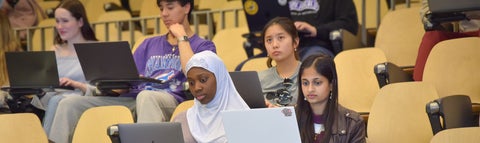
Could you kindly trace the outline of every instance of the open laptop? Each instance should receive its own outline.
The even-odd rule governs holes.
[[[432,13],[448,13],[463,12],[476,10],[480,10],[480,0],[428,0],[428,2],[429,8]]]
[[[277,143],[301,143],[300,135],[294,108],[291,106],[287,107],[271,108],[254,109],[246,110],[239,110],[223,111],[222,113],[223,123],[227,139],[229,143],[264,143],[268,142]]]
[[[238,71],[234,72],[229,72],[231,78],[238,92],[250,108],[265,108],[266,106],[259,78],[257,72],[253,71]]]
[[[130,86],[137,85],[143,82],[164,83],[164,81],[151,78],[140,77],[136,67],[130,47],[127,41],[121,41],[119,42],[109,42],[87,43],[82,43],[74,44],[75,49],[85,76],[86,80],[95,85],[102,87],[99,88],[112,89],[118,88],[122,89],[125,88],[129,88]]]
[[[291,17],[290,15],[290,11],[287,0],[242,0],[243,5],[246,18],[250,32],[253,33],[261,32],[266,23],[270,20],[276,17]]]
[[[119,139],[121,143],[184,143],[184,140],[181,125],[180,123],[170,122],[161,122],[157,123],[140,123],[122,124],[118,124],[118,133]]]
[[[59,87],[59,78],[55,54],[53,51],[39,51],[37,52],[6,52],[5,54],[6,64],[10,85],[9,87],[4,87],[1,89],[7,90],[11,93],[17,93],[34,94],[38,92],[42,92],[42,90],[47,88],[51,89],[58,88],[68,88],[66,87]],[[68,89],[74,89],[69,87]]]

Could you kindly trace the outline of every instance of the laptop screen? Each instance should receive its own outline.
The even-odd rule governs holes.
[[[235,72],[231,72],[229,73],[231,77],[237,91],[247,104],[250,108],[265,108],[266,106],[260,82],[257,72],[253,71],[239,71]]]
[[[260,32],[264,29],[263,28],[267,22],[276,17],[290,17],[290,11],[287,0],[242,0],[243,5],[249,29],[251,33]]]
[[[294,108],[291,106],[287,107],[271,108],[254,109],[246,110],[239,110],[223,111],[222,113],[223,123],[226,135],[229,143],[265,143],[269,142],[276,143],[299,143],[301,142],[299,130],[297,122]]]
[[[80,63],[85,75],[87,81],[91,82],[97,80],[119,80],[138,79],[139,76],[128,42],[124,41],[118,42],[108,42],[88,43],[74,44],[75,49]]]
[[[59,80],[55,52],[51,51],[40,51],[36,52],[6,52],[5,55],[7,66],[7,70],[10,84],[10,88],[51,88],[59,86]]]

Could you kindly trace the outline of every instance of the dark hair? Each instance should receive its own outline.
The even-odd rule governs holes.
[[[161,7],[160,6],[160,2],[164,1],[169,2],[175,2],[175,1],[179,2],[182,7],[183,7],[187,4],[189,3],[190,5],[190,9],[188,13],[188,18],[191,19],[191,13],[194,8],[194,0],[157,0],[157,6]]]
[[[84,6],[83,5],[80,1],[76,0],[63,0],[56,9],[59,8],[63,8],[69,11],[73,17],[77,20],[83,20],[83,26],[80,28],[82,36],[87,40],[96,41],[98,41],[95,35],[93,30],[90,25],[89,21],[88,21]],[[63,44],[67,42],[68,42],[60,38],[60,36],[58,32],[55,37],[55,39],[54,43],[59,44]]]
[[[261,34],[261,37],[263,41],[263,43],[265,43],[265,36],[266,30],[272,26],[277,24],[285,30],[292,38],[292,43],[296,42],[295,41],[295,39],[299,38],[298,33],[294,24],[292,20],[286,17],[276,17],[272,19],[264,26],[264,27]],[[269,57],[268,56],[267,65],[268,67],[272,67],[272,59]],[[295,50],[295,57],[298,61],[299,57]],[[264,47],[265,44],[263,44]]]
[[[329,82],[332,86],[331,94],[331,98],[328,99],[327,104],[323,116],[325,120],[325,133],[324,137],[321,142],[329,142],[330,138],[332,134],[332,128],[335,121],[337,115],[335,110],[338,110],[338,87],[336,70],[335,65],[333,58],[327,55],[322,54],[318,55],[313,55],[306,58],[302,63],[299,70],[298,83],[301,83],[302,74],[306,68],[314,67],[317,73],[327,78]],[[302,142],[313,142],[315,131],[314,133],[313,118],[313,112],[308,101],[303,100],[299,100],[305,98],[301,87],[299,89],[296,111],[297,119],[300,131]]]

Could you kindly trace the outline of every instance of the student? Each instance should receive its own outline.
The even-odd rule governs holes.
[[[248,105],[243,100],[237,91],[224,64],[218,56],[212,52],[208,51],[204,51],[196,54],[190,59],[186,65],[187,76],[187,80],[189,84],[189,89],[195,98],[193,107],[184,112],[180,113],[172,121],[182,123],[182,128],[185,142],[188,143],[200,142],[204,143],[208,142],[213,143],[223,143],[227,142],[220,111],[229,110],[240,110],[249,109]]]
[[[26,28],[37,25],[39,21],[46,18],[47,17],[45,13],[42,8],[38,5],[37,0],[5,0],[5,2],[0,2],[0,12],[6,13],[8,16],[10,20],[10,22],[13,28]],[[21,39],[25,39],[26,37],[26,31],[20,31],[19,35]]]
[[[269,69],[259,72],[259,76],[263,92],[267,95],[266,104],[271,107],[286,105],[295,105],[297,100],[298,94],[297,86],[292,86],[297,84],[298,71],[300,64],[297,52],[296,53],[299,43],[299,38],[293,21],[285,17],[278,17],[269,21],[265,26],[262,32],[262,36],[268,55],[267,65]],[[284,93],[286,97],[272,99],[272,97],[280,97],[279,93]],[[276,66],[272,66],[272,61],[275,61]]]
[[[183,84],[187,80],[181,69],[183,61],[189,58],[195,53],[206,50],[215,51],[215,47],[212,42],[200,38],[191,30],[188,21],[188,16],[193,5],[193,0],[176,0],[172,1],[162,0],[157,0],[157,4],[160,9],[163,21],[169,29],[169,33],[164,35],[150,38],[145,40],[136,50],[133,56],[139,72],[142,76],[164,80],[166,84],[151,84],[149,83],[130,88],[127,94],[122,91],[113,91],[121,93],[118,97],[104,96],[98,94],[92,90],[91,96],[75,96],[63,99],[59,102],[49,135],[49,139],[57,143],[65,143],[69,141],[73,134],[74,128],[83,112],[88,109],[93,107],[113,105],[123,105],[133,111],[137,103],[137,122],[152,122],[168,120],[176,106],[186,98],[183,92]],[[184,53],[185,49],[191,49],[189,53]]]
[[[207,50],[216,52],[214,44],[210,41],[205,40],[201,38],[190,29],[188,18],[193,8],[193,0],[156,0],[161,12],[160,15],[166,26],[170,31],[165,35],[146,39],[135,51],[134,56],[138,71],[143,76],[151,77],[167,81],[167,83],[162,85],[154,84],[146,84],[143,88],[146,90],[141,91],[136,98],[137,122],[160,122],[169,121],[174,110],[179,103],[183,102],[186,98],[183,85],[186,81],[185,75],[182,71],[182,63],[186,63],[193,53],[195,53]],[[187,48],[192,50],[183,50]]]
[[[55,13],[56,24],[55,27],[58,32],[55,36],[54,41],[54,45],[50,48],[55,52],[57,64],[57,67],[60,79],[59,81],[61,86],[69,86],[75,89],[74,91],[69,90],[53,92],[48,92],[39,100],[36,95],[31,104],[40,109],[45,110],[45,116],[43,122],[46,133],[49,134],[50,129],[57,107],[59,101],[66,97],[73,96],[79,96],[91,93],[90,88],[87,88],[87,83],[73,45],[75,43],[95,42],[97,40],[87,18],[85,9],[82,3],[77,0],[65,0],[56,8]]]
[[[1,35],[0,40],[0,70],[2,74],[0,74],[0,86],[5,86],[9,85],[9,81],[7,71],[5,56],[5,52],[9,52],[22,51],[20,43],[16,37],[14,33],[13,29],[10,24],[8,17],[4,13],[0,13],[0,31],[2,31],[0,35]],[[5,91],[0,91],[0,108],[7,108],[7,104],[5,102],[7,94],[8,95]]]
[[[302,60],[310,55],[322,53],[332,56],[336,54],[332,47],[329,36],[331,31],[340,29],[344,29],[356,35],[358,28],[358,24],[357,15],[354,4],[352,0],[288,0],[292,18],[295,22],[296,29],[304,34],[300,37],[299,54]]]
[[[298,79],[300,84],[299,97],[300,100],[297,101],[296,112],[302,142],[315,143],[335,142],[362,143],[366,142],[365,123],[359,114],[338,104],[338,90],[336,71],[334,62],[331,57],[324,55],[312,55],[303,61],[300,70],[300,75]]]

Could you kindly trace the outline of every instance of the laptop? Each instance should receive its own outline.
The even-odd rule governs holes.
[[[266,106],[260,82],[257,72],[253,71],[238,71],[234,72],[229,72],[231,78],[238,92],[250,108],[265,108]]]
[[[267,0],[242,0],[242,3],[244,7],[244,10],[249,29],[251,33],[260,33],[267,22],[276,17],[291,17],[290,15],[290,11],[289,6],[287,0],[273,0],[275,1]]]
[[[151,78],[140,77],[136,67],[130,47],[127,41],[120,41],[118,42],[108,42],[86,43],[82,43],[74,44],[75,49],[85,76],[86,80],[100,88],[107,89],[113,89],[117,88],[121,89],[128,88],[132,86],[140,84],[144,82],[150,82],[162,84],[164,81]]]
[[[271,108],[254,109],[246,110],[238,110],[222,111],[223,123],[227,139],[229,143],[264,143],[268,142],[277,143],[301,143],[301,139],[297,122],[294,108],[291,106],[287,107]]]
[[[480,10],[480,1],[478,0],[428,0],[428,2],[429,8],[432,13],[448,13],[463,12],[476,10]]]
[[[140,123],[122,124],[118,124],[118,135],[121,143],[184,143],[184,140],[181,125],[180,123],[172,122],[160,122],[158,123]]]
[[[51,88],[49,89],[60,88],[68,88],[66,87],[59,87],[59,77],[57,67],[56,59],[54,51],[38,51],[36,52],[6,52],[5,54],[6,64],[10,85],[9,87],[3,87],[2,90],[7,90],[12,93],[23,93],[27,94],[29,93],[34,94],[38,92],[42,92],[42,89]],[[69,87],[68,89],[74,89]]]

